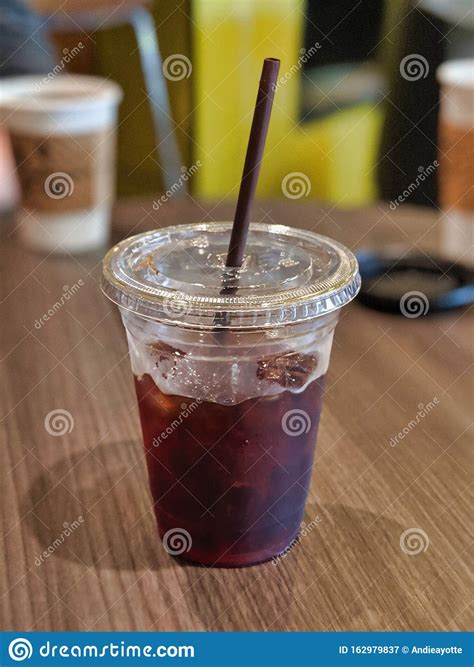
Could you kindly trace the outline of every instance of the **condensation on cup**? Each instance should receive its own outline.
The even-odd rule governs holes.
[[[439,144],[440,163],[439,176],[440,203],[443,212],[441,230],[441,253],[450,259],[472,266],[474,265],[474,245],[473,241],[474,223],[474,190],[473,185],[474,163],[474,59],[461,59],[446,62],[437,69],[437,76],[440,87]]]
[[[21,198],[17,214],[17,232],[22,241],[31,248],[46,253],[79,253],[103,247],[108,242],[115,183],[115,150],[118,107],[122,97],[121,88],[115,83],[99,77],[76,75],[58,75],[54,77],[28,76],[3,79],[0,96],[0,117],[8,130],[15,160],[15,170],[21,190]]]

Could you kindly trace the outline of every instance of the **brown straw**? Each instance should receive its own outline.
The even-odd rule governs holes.
[[[244,166],[226,262],[226,267],[234,268],[242,265],[249,225],[251,207],[255,193],[269,124],[276,84],[280,63],[279,59],[271,58],[265,58],[263,65]]]
[[[255,193],[269,124],[280,61],[273,58],[265,58],[263,65],[244,166],[228,251],[226,262],[226,269],[236,269],[242,266],[249,225],[251,207]],[[224,295],[236,294],[238,287],[238,275],[233,271],[227,271],[224,277],[223,286],[220,293]],[[216,313],[214,321],[216,330],[226,328],[229,323],[229,313]],[[221,344],[226,339],[219,337]]]

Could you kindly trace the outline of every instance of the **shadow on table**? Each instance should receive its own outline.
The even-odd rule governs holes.
[[[262,565],[241,570],[202,570],[187,566],[189,583],[186,605],[208,631],[252,630],[257,631],[341,631],[443,629],[436,624],[436,614],[427,613],[423,596],[426,591],[428,600],[433,591],[430,586],[436,582],[436,594],[441,609],[446,604],[456,609],[458,592],[452,589],[452,584],[439,578],[440,565],[435,548],[410,555],[401,549],[401,537],[407,527],[392,519],[367,511],[340,504],[317,506],[310,503],[305,511],[305,523],[298,542],[283,556]],[[411,543],[412,551],[420,548]]]
[[[22,511],[35,539],[30,552],[37,566],[55,559],[101,570],[164,571],[178,568],[187,583],[182,602],[207,630],[332,630],[437,629],[433,616],[429,617],[416,595],[430,595],[432,582],[436,582],[436,599],[442,607],[458,608],[456,585],[439,577],[440,565],[434,545],[409,556],[401,547],[401,536],[409,527],[385,516],[339,504],[307,507],[303,529],[298,542],[284,556],[263,565],[241,569],[208,569],[173,559],[165,552],[158,537],[147,488],[147,479],[140,443],[131,441],[110,443],[63,458],[35,477],[23,501]]]
[[[159,540],[152,510],[152,501],[148,494],[145,465],[141,455],[141,445],[133,440],[108,443],[61,459],[35,477],[23,502],[23,514],[38,543],[34,546],[35,562],[37,566],[50,559],[64,559],[100,569],[139,570],[170,567],[170,557],[163,549]]]

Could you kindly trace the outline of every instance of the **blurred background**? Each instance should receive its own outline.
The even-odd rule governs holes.
[[[472,415],[472,323],[464,306],[474,303],[474,205],[474,0],[0,0],[0,283],[2,290],[2,426],[6,455],[1,485],[9,494],[0,505],[5,565],[0,567],[0,609],[6,629],[61,630],[367,629],[414,630],[468,629],[467,564]],[[281,66],[253,216],[254,221],[293,226],[331,236],[356,251],[364,281],[358,304],[343,310],[328,378],[317,475],[306,528],[321,511],[321,526],[277,568],[246,574],[175,566],[154,543],[154,520],[144,491],[143,462],[137,450],[138,421],[126,346],[117,309],[107,305],[99,288],[104,248],[128,235],[158,227],[207,220],[230,220],[234,213],[263,58],[280,58]],[[133,271],[179,287],[173,257],[162,265],[150,255],[146,265],[136,263]],[[82,514],[88,521],[53,555],[51,551]],[[186,322],[187,310],[170,301],[162,306],[169,317]],[[302,252],[304,270],[299,288],[319,270]],[[181,352],[159,341],[150,344],[159,357]],[[413,545],[421,549],[405,551],[403,539],[415,531]],[[203,261],[224,261],[224,254],[209,257],[200,241]],[[254,491],[235,488],[236,505]],[[196,267],[189,260],[185,267],[197,284]]]
[[[281,184],[288,173],[301,173],[304,196],[344,208],[363,206],[380,199],[394,201],[424,168],[429,173],[410,194],[410,204],[437,206],[437,171],[428,169],[437,157],[438,88],[435,70],[445,59],[472,56],[474,19],[471,0],[180,0],[176,2],[153,0],[0,0],[0,75],[85,73],[113,79],[124,89],[118,125],[117,184],[119,198],[163,192],[177,181],[196,198],[219,200],[236,198],[262,60],[267,56],[281,58],[280,78],[258,193],[260,197],[273,198],[286,196]],[[1,134],[2,207],[11,206],[17,192],[5,130]]]

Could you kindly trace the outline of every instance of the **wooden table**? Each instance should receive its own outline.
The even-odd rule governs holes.
[[[415,319],[378,314],[355,303],[344,310],[336,335],[306,521],[314,527],[282,561],[244,569],[215,570],[177,563],[158,542],[150,501],[126,344],[118,313],[99,293],[100,256],[42,257],[23,250],[5,228],[1,245],[3,348],[1,506],[2,534],[0,608],[2,630],[467,630],[471,624],[468,573],[471,519],[468,510],[471,483],[469,445],[471,386],[468,382],[470,327],[467,311]],[[382,207],[356,212],[342,212],[294,202],[257,204],[253,219],[293,224],[334,236],[354,248],[389,242],[412,242],[424,248],[436,245],[436,226],[433,214],[408,208],[394,212]],[[117,233],[180,222],[230,218],[232,206],[170,201],[155,212],[150,201],[118,205],[114,225]],[[54,435],[51,411],[65,410],[66,434]],[[421,541],[405,542],[403,534],[415,528]],[[435,406],[414,426],[418,413],[430,403]]]

